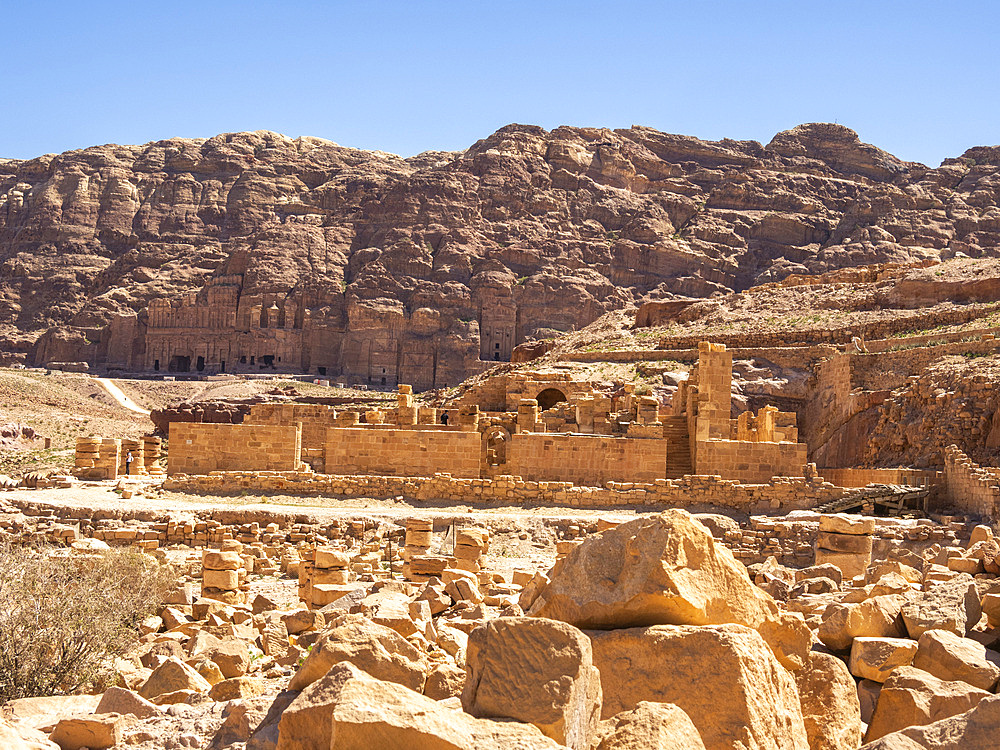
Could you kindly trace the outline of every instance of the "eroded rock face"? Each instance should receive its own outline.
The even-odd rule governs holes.
[[[658,626],[605,631],[587,631],[593,645],[594,662],[601,674],[604,718],[633,709],[643,700],[676,704],[692,719],[707,750],[739,748],[776,748],[806,750],[809,746],[797,689],[791,674],[781,666],[758,633],[742,625]]]
[[[602,724],[595,750],[704,750],[704,745],[696,728],[684,711],[674,704],[642,701],[633,710],[619,713]]]
[[[860,744],[863,734],[860,703],[855,683],[843,661],[830,654],[812,650],[805,665],[792,673],[796,681],[810,750],[856,750]]]
[[[743,565],[686,511],[673,509],[651,518],[636,519],[587,539],[551,570],[551,580],[541,591],[529,610],[529,615],[560,620],[585,629],[627,628],[657,624],[694,625],[737,623],[757,629],[782,661],[792,669],[802,665],[811,640],[807,626],[779,610],[773,598],[752,583]]]
[[[547,736],[574,750],[588,750],[601,713],[601,678],[593,664],[590,641],[580,630],[563,622],[531,617],[501,617],[488,622],[471,632],[467,650],[467,678],[462,697],[463,709],[476,717],[509,718],[535,725]]]
[[[992,696],[980,701],[976,707],[963,713],[936,721],[927,725],[911,727],[889,734],[876,741],[864,745],[862,750],[993,750],[997,745],[997,728],[1000,724],[1000,697]]]
[[[328,625],[299,669],[289,682],[289,690],[302,690],[325,675],[334,665],[343,662],[350,662],[377,678],[398,683],[418,692],[422,690],[428,668],[425,656],[399,634],[387,627],[374,623],[362,615],[348,615],[341,616]]]
[[[867,740],[872,741],[907,727],[924,725],[968,711],[990,694],[964,682],[941,680],[920,669],[904,666],[896,669],[884,683],[866,736]]]
[[[157,358],[164,370],[177,355],[193,370],[207,331],[227,346],[208,352],[207,369],[219,369],[224,348],[228,370],[262,366],[239,361],[237,329],[280,369],[329,367],[329,374],[429,385],[454,384],[489,361],[509,359],[514,345],[580,327],[605,312],[637,301],[704,296],[797,272],[817,272],[854,265],[936,258],[959,247],[974,256],[1000,243],[1000,233],[992,216],[997,159],[949,160],[936,170],[900,161],[838,125],[810,123],[779,134],[766,146],[750,141],[708,142],[640,127],[619,130],[509,125],[460,153],[423,154],[410,159],[345,148],[317,138],[291,138],[268,132],[226,134],[207,139],[173,139],[137,146],[108,145],[0,165],[0,351],[27,353],[40,333],[54,327],[30,352],[34,361],[78,361],[150,369]],[[185,324],[168,335],[156,319],[164,313]],[[147,309],[158,297],[174,300]],[[197,292],[197,303],[179,300]]]

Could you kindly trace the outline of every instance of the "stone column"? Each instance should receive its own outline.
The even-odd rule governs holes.
[[[417,424],[417,410],[414,405],[411,385],[401,384],[398,386],[397,401],[397,424],[400,426],[408,426]]]
[[[468,404],[460,407],[458,414],[458,421],[460,430],[465,431],[478,431],[480,415],[478,404]]]
[[[517,427],[519,432],[535,432],[538,421],[539,410],[536,399],[522,399],[518,407],[517,422]]]
[[[817,535],[815,564],[831,563],[840,568],[846,580],[864,574],[871,562],[872,548],[872,535],[875,529],[875,518],[842,514],[820,515],[819,531]]]
[[[204,550],[202,559],[203,567],[202,588],[201,595],[206,598],[218,600],[230,604],[237,604],[242,603],[242,596],[240,590],[240,570],[242,566],[242,562],[239,552],[232,550],[228,551]]]

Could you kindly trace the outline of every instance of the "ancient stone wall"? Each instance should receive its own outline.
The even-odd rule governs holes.
[[[747,483],[757,483],[766,482],[776,476],[794,477],[803,476],[807,459],[807,449],[803,443],[776,443],[723,440],[709,440],[698,443],[696,470],[699,474],[714,473],[728,479],[734,479]]]
[[[737,421],[736,439],[740,441],[755,442],[797,442],[798,436],[795,413],[789,412],[780,412],[776,407],[768,406],[760,409],[757,415],[749,411],[741,413]]]
[[[593,384],[588,382],[574,381],[569,374],[543,373],[513,373],[507,378],[505,411],[516,411],[522,399],[533,399],[539,402],[539,406],[542,411],[550,408],[559,401],[569,400],[576,396],[589,395],[593,393]]]
[[[458,477],[479,477],[481,444],[479,431],[460,431],[455,427],[440,427],[433,429],[400,429],[391,427],[345,428],[330,428],[327,432],[325,463],[325,472],[333,474],[380,474],[394,476],[429,476],[437,472],[446,472]]]
[[[301,463],[301,425],[251,425],[203,424],[174,422],[170,425],[167,474],[205,474],[212,471],[243,471],[247,470],[298,471]]]
[[[481,410],[487,412],[503,412],[507,410],[507,386],[510,375],[504,374],[496,374],[474,384],[466,390],[458,401],[459,405],[473,404],[478,405]]]
[[[995,522],[1000,521],[1000,480],[994,472],[975,463],[956,446],[952,445],[945,449],[944,471],[945,501],[947,505],[961,512],[975,515]]]
[[[492,478],[461,478],[442,474],[420,477],[315,474],[310,472],[215,472],[208,475],[168,477],[164,489],[217,495],[238,494],[242,492],[273,492],[325,496],[381,498],[401,497],[420,502],[455,502],[474,506],[499,502],[514,505],[533,504],[572,508],[612,508],[620,506],[642,506],[651,508],[716,506],[746,512],[783,512],[814,507],[840,498],[848,491],[818,479],[776,478],[762,484],[746,484],[713,476],[690,475],[678,480],[658,479],[652,482],[608,482],[598,487],[579,486],[567,481],[531,481],[518,476],[502,475]]]
[[[302,460],[309,464],[315,471],[324,471],[325,448],[328,428],[336,424],[338,413],[334,407],[320,404],[264,403],[251,405],[249,413],[245,419],[243,424],[278,425],[288,426],[300,423],[302,427]]]
[[[907,315],[839,328],[798,329],[785,331],[744,333],[710,333],[712,340],[730,347],[781,347],[793,342],[805,344],[834,344],[849,345],[856,336],[865,339],[878,339],[913,330],[923,330],[944,325],[959,325],[982,317],[996,309],[996,304],[971,304],[954,310],[938,310]],[[663,337],[659,342],[658,349],[685,349],[697,347],[707,334],[701,334]]]
[[[576,485],[597,486],[609,481],[650,482],[665,477],[669,442],[664,439],[634,439],[592,435],[574,435],[562,433],[518,433],[511,437],[507,466],[509,472],[534,481],[568,481]]]
[[[732,353],[723,345],[702,342],[699,346],[699,360],[697,374],[697,395],[693,410],[696,418],[694,439],[699,442],[715,439],[727,440],[732,437],[730,420],[732,405]]]

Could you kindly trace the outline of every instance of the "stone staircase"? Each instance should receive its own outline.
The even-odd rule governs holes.
[[[678,479],[693,473],[693,468],[691,460],[687,420],[686,416],[671,416],[662,418],[664,429],[664,436],[669,443],[666,466],[666,479]]]

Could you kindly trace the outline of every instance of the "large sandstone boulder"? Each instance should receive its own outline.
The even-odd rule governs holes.
[[[170,656],[154,670],[138,690],[139,695],[147,700],[152,701],[161,696],[182,691],[191,691],[208,694],[212,685],[192,667]]]
[[[995,688],[1000,677],[1000,653],[988,649],[977,641],[959,636],[948,630],[926,630],[919,638],[917,651],[912,662],[913,666],[923,670],[943,680],[959,680],[984,690],[991,691]]]
[[[902,638],[876,638],[861,637],[854,639],[848,664],[850,672],[856,677],[883,683],[897,667],[910,665],[917,650],[917,645],[913,640]]]
[[[998,728],[1000,724],[1000,696],[991,696],[983,699],[969,711],[922,726],[907,728],[887,735],[876,741],[865,744],[861,750],[995,750],[998,746]]]
[[[672,703],[682,708],[696,725],[707,750],[740,748],[807,750],[808,742],[796,685],[789,672],[780,665],[759,634],[746,626],[730,624],[705,626],[659,626],[603,631],[587,631],[593,645],[594,664],[600,670],[603,694],[603,718],[634,709],[641,701]]]
[[[394,683],[375,679],[348,662],[342,662],[333,667],[326,675],[303,691],[282,714],[278,727],[277,750],[357,750],[361,748],[400,748],[406,750],[482,750],[487,747],[502,750],[556,750],[560,746],[531,725],[495,722],[470,716]]]
[[[352,663],[376,678],[398,683],[419,692],[423,689],[425,675],[429,668],[425,656],[414,646],[392,629],[372,622],[362,615],[345,614],[336,618],[328,625],[299,669],[289,683],[289,690],[300,691],[325,675],[333,665],[345,661]]]
[[[123,739],[125,730],[129,723],[135,721],[134,717],[110,713],[84,717],[65,718],[58,723],[49,738],[58,745],[61,750],[106,750],[120,745]]]
[[[600,728],[594,750],[704,750],[705,746],[695,726],[685,712],[677,706],[669,703],[657,703],[642,701],[633,710],[620,713],[603,722]]]
[[[585,629],[629,628],[660,624],[691,625],[738,623],[759,630],[785,665],[795,669],[805,661],[811,639],[804,623],[780,612],[774,599],[752,583],[744,566],[685,510],[672,509],[654,517],[636,519],[586,539],[552,569],[549,583],[540,591],[528,614],[563,621]]]
[[[209,659],[217,664],[223,676],[228,679],[245,675],[251,662],[249,648],[246,641],[233,637],[223,639],[200,631],[189,647],[189,652],[192,658],[197,657]]]
[[[990,694],[959,681],[943,681],[915,667],[898,667],[884,683],[866,736],[869,742],[907,727],[927,724],[968,711]]]
[[[898,595],[885,595],[850,604],[836,603],[829,604],[824,611],[818,633],[819,640],[830,649],[840,652],[849,650],[855,637],[903,637],[907,634],[899,613],[907,599]]]
[[[810,750],[857,750],[863,735],[860,704],[855,682],[843,661],[831,654],[813,650],[803,668],[792,672],[797,685],[802,713]]]
[[[111,713],[134,716],[141,719],[149,718],[160,715],[164,712],[159,707],[132,691],[118,687],[111,687],[103,695],[94,713],[98,714]]]
[[[0,746],[6,750],[59,750],[59,746],[48,740],[44,734],[39,731],[21,724],[12,723],[0,718]]]
[[[547,736],[575,750],[588,750],[601,713],[601,678],[593,664],[590,640],[580,630],[566,623],[542,618],[520,617],[502,617],[490,621],[472,631],[469,637],[467,651],[467,679],[462,695],[462,707],[473,716],[492,718],[510,718],[535,725]]]
[[[980,597],[973,578],[967,574],[963,574],[951,580],[933,585],[916,601],[910,602],[901,607],[901,614],[909,636],[918,640],[924,631],[932,629],[944,629],[963,636],[980,620],[982,613]]]

